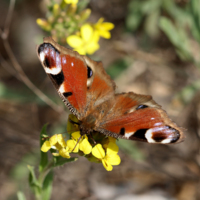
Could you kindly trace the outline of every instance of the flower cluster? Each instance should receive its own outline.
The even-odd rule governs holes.
[[[39,18],[36,22],[42,29],[50,33],[55,41],[59,41],[63,43],[67,42],[74,50],[83,55],[88,54],[92,54],[99,49],[99,41],[101,37],[107,39],[111,38],[110,30],[114,29],[114,24],[108,22],[104,22],[104,18],[100,18],[97,23],[93,24],[91,23],[87,23],[86,21],[90,15],[91,11],[92,10],[83,8],[82,4],[78,4],[78,0],[62,0],[60,4],[53,4],[50,0],[48,7],[47,19],[43,19]]]
[[[70,158],[70,153],[78,153],[78,154],[86,157],[89,161],[98,163],[101,162],[107,171],[111,171],[113,169],[113,165],[119,165],[121,161],[119,156],[118,153],[119,149],[117,145],[116,144],[116,138],[106,137],[102,134],[94,133],[92,138],[86,135],[81,135],[79,130],[77,132],[78,126],[74,123],[71,122],[75,122],[77,123],[78,121],[74,115],[70,115],[69,117],[67,129],[70,134],[70,139],[66,141],[65,140],[62,134],[58,134],[54,135],[44,142],[41,148],[41,151],[46,152],[52,149],[56,150],[57,151],[53,153],[53,156],[61,156],[65,158]]]

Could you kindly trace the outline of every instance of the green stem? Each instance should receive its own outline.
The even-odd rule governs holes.
[[[42,188],[44,180],[47,174],[50,172],[54,165],[54,161],[53,160],[50,162],[49,163],[43,170],[40,174],[38,178],[38,181],[41,187]]]

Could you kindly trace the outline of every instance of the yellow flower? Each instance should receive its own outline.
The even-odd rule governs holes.
[[[57,16],[58,15],[60,10],[59,9],[59,4],[54,4],[53,7],[53,12],[54,16]]]
[[[78,2],[78,0],[64,0],[66,4],[77,4]]]
[[[67,141],[67,146],[69,147],[69,151],[76,153],[80,150],[86,155],[91,153],[92,149],[92,147],[88,140],[88,137],[86,135],[82,136],[81,137],[80,131],[78,131],[73,133],[72,134],[72,139]]]
[[[67,38],[67,42],[70,46],[74,48],[74,50],[78,52],[78,53],[83,55],[88,54],[92,54],[99,49],[99,43],[98,45],[99,37],[98,33],[93,30],[92,26],[88,24],[85,24],[81,27],[80,32],[80,36],[76,35],[72,35],[68,37]]]
[[[109,142],[108,147],[107,146],[106,153],[101,144],[97,144],[92,150],[92,154],[97,158],[101,160],[103,165],[107,171],[112,171],[113,168],[112,165],[119,165],[121,161],[119,155],[117,155],[118,151],[119,150],[117,145],[113,142]]]
[[[62,135],[63,134],[55,134],[57,135],[53,135],[50,139],[45,141],[42,146],[41,149],[41,151],[46,152],[49,150],[50,150],[50,148],[56,149],[58,150],[64,147],[66,147],[66,143]]]
[[[36,22],[40,27],[46,31],[50,31],[51,30],[51,26],[47,21],[47,20],[39,18],[36,20]]]
[[[111,35],[109,31],[113,29],[114,28],[114,24],[113,24],[109,22],[103,22],[104,20],[104,18],[100,18],[96,24],[94,26],[95,32],[100,36],[107,39],[111,38]]]
[[[41,149],[41,151],[45,152],[49,151],[52,147],[52,149],[55,149],[59,152],[57,153],[53,153],[54,156],[58,156],[61,155],[61,156],[66,158],[70,158],[69,152],[69,147],[67,147],[66,143],[62,135],[63,134],[56,134],[54,135],[50,138],[51,139],[45,141],[42,146]]]

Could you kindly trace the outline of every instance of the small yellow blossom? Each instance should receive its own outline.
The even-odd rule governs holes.
[[[80,131],[79,131],[72,133],[72,139],[67,141],[67,146],[69,147],[70,151],[74,151],[72,152],[76,153],[80,150],[79,149],[86,155],[91,153],[92,149],[92,147],[88,140],[88,137],[86,135],[82,136],[81,137]]]
[[[36,20],[36,22],[40,27],[46,31],[50,31],[51,30],[51,26],[47,21],[47,20],[39,18]]]
[[[58,149],[58,150],[62,148],[66,147],[66,143],[62,135],[63,134],[55,134],[57,135],[53,135],[49,140],[49,141],[47,140],[44,142],[41,148],[41,151],[46,152],[49,150],[50,150],[50,148]]]
[[[59,4],[54,4],[53,7],[53,12],[54,16],[57,16],[59,13]]]
[[[54,156],[58,156],[61,155],[61,156],[66,158],[70,158],[69,152],[70,154],[69,147],[67,147],[66,143],[62,135],[63,134],[56,134],[54,135],[50,138],[51,139],[45,141],[42,146],[41,149],[41,151],[46,152],[52,148],[53,149],[55,149],[59,152],[57,153],[53,153]]]
[[[113,168],[112,165],[119,165],[121,161],[119,155],[117,155],[118,151],[119,150],[117,145],[113,142],[109,142],[108,147],[107,146],[106,153],[101,144],[97,144],[92,150],[92,154],[97,158],[101,160],[103,165],[107,171],[112,171]]]
[[[113,24],[109,22],[103,22],[104,20],[104,18],[100,18],[96,24],[94,26],[95,32],[100,36],[107,39],[111,38],[111,35],[109,31],[113,29],[114,28],[114,24]]]
[[[92,54],[99,49],[99,43],[98,45],[99,37],[99,36],[97,32],[95,32],[90,24],[85,24],[81,27],[80,32],[80,36],[76,35],[72,35],[67,37],[67,42],[70,46],[74,48],[74,50],[83,55],[88,54]]]
[[[64,0],[66,4],[77,4],[78,2],[78,0]]]

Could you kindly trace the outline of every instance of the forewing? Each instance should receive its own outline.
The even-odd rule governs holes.
[[[87,96],[86,98],[87,88],[87,66],[84,59],[78,53],[63,47],[59,45],[50,37],[44,39],[44,43],[38,47],[38,56],[43,66],[45,71],[48,75],[52,81],[62,99],[71,112],[79,118],[81,118],[85,111]]]
[[[44,43],[38,47],[38,56],[46,72],[52,81],[62,99],[71,112],[80,120],[84,119],[90,111],[103,102],[109,99],[114,96],[115,86],[114,82],[110,78],[106,73],[103,67],[101,62],[96,62],[90,59],[86,56],[82,56],[75,52],[59,45],[50,37],[44,39]]]

